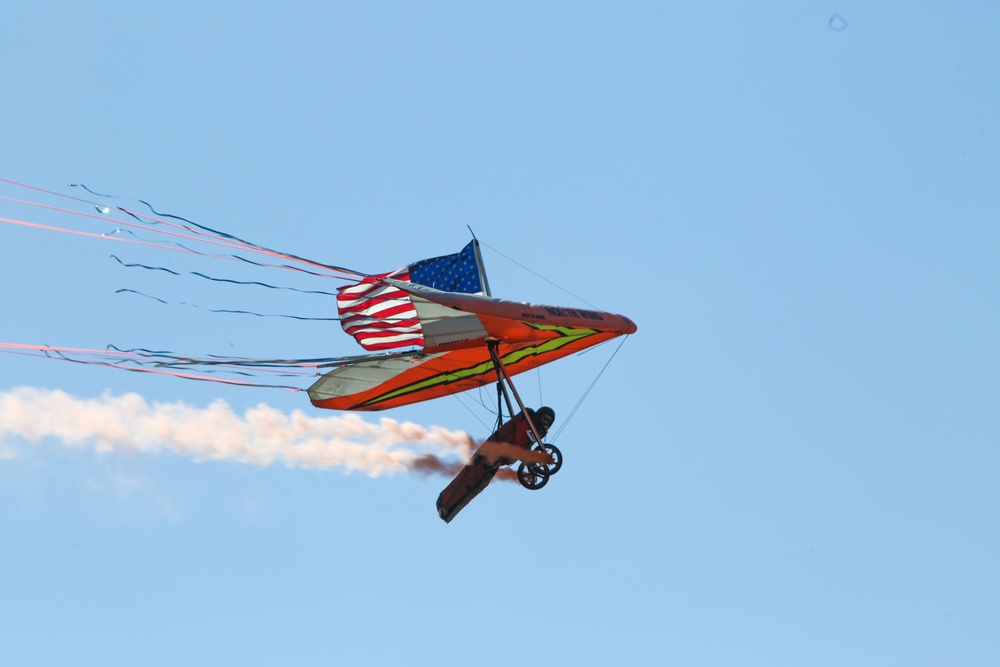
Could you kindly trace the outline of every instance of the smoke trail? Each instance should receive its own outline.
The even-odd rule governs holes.
[[[353,414],[313,418],[296,409],[289,414],[261,404],[238,415],[221,399],[202,409],[182,403],[150,403],[135,393],[82,400],[59,390],[19,387],[0,394],[0,458],[16,458],[24,441],[35,443],[51,438],[69,447],[88,448],[101,452],[171,453],[198,461],[228,460],[264,467],[278,463],[291,467],[323,469],[337,468],[364,473],[372,477],[398,471],[448,474],[464,463],[475,445],[466,433],[383,418],[375,425]]]

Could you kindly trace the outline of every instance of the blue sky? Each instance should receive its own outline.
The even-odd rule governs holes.
[[[998,289],[1000,134],[1000,9],[994,3],[810,2],[751,3],[445,2],[413,3],[22,3],[5,11],[0,44],[5,73],[0,177],[78,196],[69,181],[132,198],[268,246],[372,273],[460,249],[476,231],[496,296],[624,313],[638,325],[569,422],[565,420],[614,351],[609,346],[520,377],[526,402],[554,406],[566,465],[541,492],[496,482],[448,526],[433,511],[446,478],[198,460],[168,451],[98,451],[92,446],[0,435],[0,524],[6,537],[0,615],[5,658],[23,665],[507,664],[524,659],[576,665],[993,665],[1000,654],[1000,558]],[[110,253],[186,271],[224,268],[89,239],[2,225],[2,341],[99,348],[108,345],[252,356],[337,356],[362,351],[334,324],[215,314],[186,305],[321,314],[324,302],[123,269]],[[137,393],[150,403],[225,404],[238,415],[259,405],[326,419],[301,393],[228,387],[1,354],[4,396],[23,386],[64,391],[82,401]],[[384,416],[486,436],[490,417],[471,396],[403,408]],[[0,203],[0,216],[60,225],[73,217]],[[174,303],[163,305],[119,290],[136,288]]]

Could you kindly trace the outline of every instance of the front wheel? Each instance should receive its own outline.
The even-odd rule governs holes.
[[[544,451],[552,457],[553,462],[549,464],[541,464],[546,470],[549,475],[555,475],[561,468],[563,460],[560,450],[555,445],[544,443],[540,445],[536,444],[532,449],[536,451]]]
[[[521,485],[530,490],[539,490],[547,484],[550,475],[545,466],[540,464],[521,463],[516,474]]]

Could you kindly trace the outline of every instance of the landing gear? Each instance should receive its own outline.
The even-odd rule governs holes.
[[[517,477],[522,486],[530,490],[538,490],[546,485],[550,477],[560,470],[562,463],[561,451],[552,444],[543,443],[534,445],[533,451],[545,451],[553,460],[549,463],[521,463],[517,471]]]
[[[517,469],[517,477],[522,486],[531,490],[538,490],[547,484],[549,477],[559,471],[563,462],[560,450],[553,445],[541,442],[542,435],[527,413],[498,352],[499,339],[487,339],[487,345],[497,374],[498,408],[498,431],[502,420],[502,407],[501,398],[506,400],[508,411],[513,417],[514,409],[507,391],[508,385],[527,421],[530,431],[536,444],[532,449],[537,452],[544,452],[548,454],[549,462],[545,463],[522,462]]]

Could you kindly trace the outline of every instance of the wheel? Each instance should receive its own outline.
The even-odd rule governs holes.
[[[548,482],[549,474],[545,466],[538,464],[521,463],[518,468],[517,475],[518,479],[522,486],[530,490],[537,490],[542,488]]]
[[[561,469],[562,463],[562,457],[561,452],[555,445],[544,443],[540,445],[535,445],[533,449],[537,451],[543,450],[553,458],[553,463],[549,464],[538,464],[544,466],[549,475],[554,475]]]

